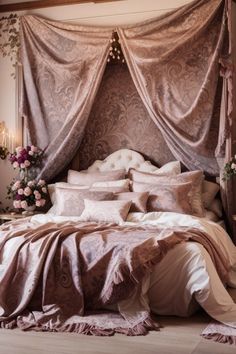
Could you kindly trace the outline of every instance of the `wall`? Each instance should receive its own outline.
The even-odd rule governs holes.
[[[190,0],[131,0],[124,0],[115,2],[99,4],[89,3],[77,5],[63,6],[54,7],[23,12],[18,12],[19,16],[25,14],[36,14],[50,19],[82,23],[89,25],[109,25],[114,26],[119,25],[130,24],[158,16],[168,11],[190,2]],[[12,72],[12,65],[8,57],[4,58],[0,55],[0,122],[5,121],[7,127],[17,138],[17,144],[19,144],[21,139],[20,126],[17,115],[17,108],[16,81],[10,76]],[[0,160],[0,200],[6,207],[10,202],[5,200],[6,192],[6,187],[10,182],[14,175],[14,171],[7,160]],[[8,13],[4,13],[3,15],[8,15]]]

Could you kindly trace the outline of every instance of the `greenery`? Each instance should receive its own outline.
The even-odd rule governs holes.
[[[15,68],[17,64],[18,58],[18,53],[20,45],[19,32],[19,19],[17,15],[15,14],[11,14],[8,16],[4,16],[0,18],[0,52],[3,56],[4,57],[9,57],[12,63],[13,69],[14,67],[14,72],[11,73],[11,76],[15,78]]]
[[[231,178],[235,175],[236,175],[236,154],[230,161],[226,163],[224,167],[223,180],[227,180]]]

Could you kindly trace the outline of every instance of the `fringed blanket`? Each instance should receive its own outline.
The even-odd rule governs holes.
[[[54,223],[48,223],[38,226],[27,219],[3,225],[0,229],[0,264],[3,263],[4,269],[0,277],[0,326],[6,328],[15,328],[54,331],[68,331],[88,334],[103,335],[111,335],[116,332],[131,335],[144,335],[150,330],[159,328],[158,324],[151,318],[148,306],[141,300],[142,281],[147,273],[151,272],[154,265],[161,260],[168,251],[178,243],[192,240],[199,242],[205,247],[211,256],[222,280],[226,279],[228,271],[228,263],[224,256],[207,234],[197,229],[179,228],[163,229],[149,226],[137,227],[125,227],[109,224],[81,223],[67,222],[58,224]],[[9,253],[7,260],[4,255],[7,245],[14,238],[18,246]],[[110,312],[102,310],[112,305],[116,305],[119,312]]]

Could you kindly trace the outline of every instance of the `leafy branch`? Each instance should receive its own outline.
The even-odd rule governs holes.
[[[0,53],[4,57],[9,57],[11,62],[14,69],[14,72],[10,74],[12,75],[11,76],[15,78],[15,67],[16,67],[18,59],[18,53],[20,45],[19,32],[19,19],[17,15],[15,14],[11,14],[8,16],[4,16],[0,18]]]

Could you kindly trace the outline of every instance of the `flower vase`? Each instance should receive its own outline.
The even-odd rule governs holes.
[[[32,206],[27,206],[23,212],[21,213],[24,215],[32,215],[35,209],[36,209],[36,205],[30,205]]]

